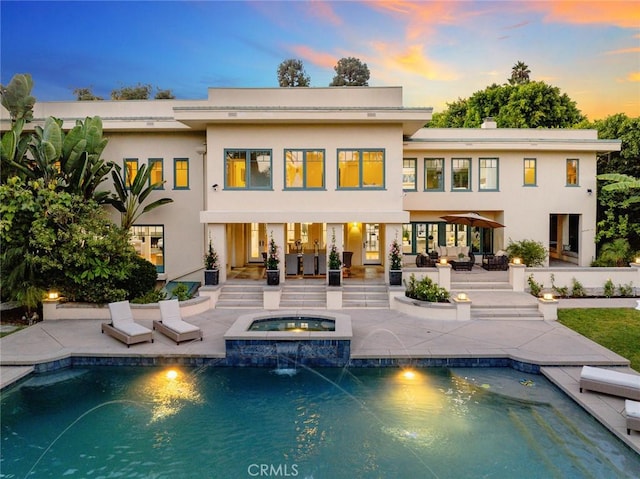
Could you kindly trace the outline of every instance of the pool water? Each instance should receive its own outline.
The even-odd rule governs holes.
[[[301,369],[294,376],[280,375],[266,369],[238,368],[120,368],[70,369],[27,380],[1,393],[2,424],[0,478],[212,478],[293,477],[318,479],[361,478],[632,478],[640,472],[640,457],[624,445],[541,376],[526,375],[510,369],[434,369],[407,371],[396,369]]]

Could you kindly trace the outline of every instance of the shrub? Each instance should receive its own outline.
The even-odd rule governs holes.
[[[582,297],[586,296],[586,292],[582,284],[576,278],[572,278],[572,283],[571,296],[574,297]]]
[[[448,302],[449,298],[449,293],[446,289],[439,286],[429,278],[425,277],[419,281],[417,281],[414,274],[411,274],[408,285],[405,280],[405,296],[414,299],[431,302]]]
[[[131,256],[132,269],[120,286],[120,287],[127,291],[127,299],[136,298],[141,296],[150,291],[155,289],[157,278],[157,271],[155,265],[138,255]]]
[[[135,298],[130,302],[137,304],[144,304],[155,303],[162,300],[166,300],[166,293],[161,290],[151,290],[140,296]]]
[[[510,259],[517,257],[521,259],[526,266],[530,267],[543,265],[547,257],[548,253],[546,249],[542,243],[531,240],[523,240],[516,242],[509,240],[509,243],[506,249]]]
[[[559,287],[561,286],[556,286],[554,282],[555,280],[554,274],[551,274],[550,278],[552,283],[552,288],[556,293],[558,296],[566,298],[569,296],[568,292],[568,288],[567,286]]]
[[[172,294],[180,301],[184,301],[189,299],[193,296],[189,293],[187,285],[183,283],[180,283],[173,289]]]
[[[598,258],[592,263],[594,266],[607,267],[624,267],[630,262],[632,255],[630,246],[628,240],[622,238],[618,238],[611,242],[606,243],[602,246]]]
[[[529,285],[530,291],[530,293],[534,296],[538,297],[543,289],[544,285],[540,283],[537,283],[534,278],[533,275],[529,275],[527,281]]]
[[[610,278],[605,282],[604,286],[603,295],[608,298],[612,297],[614,295],[615,291],[615,287],[613,282]]]
[[[631,281],[630,283],[623,285],[618,285],[618,289],[620,296],[626,297],[630,297],[633,296],[633,284]]]

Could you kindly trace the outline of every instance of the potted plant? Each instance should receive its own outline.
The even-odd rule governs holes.
[[[271,232],[268,248],[266,265],[267,283],[269,285],[278,285],[280,280],[279,261],[278,248]]]
[[[208,251],[204,256],[205,274],[205,285],[217,285],[219,282],[218,255],[213,246],[211,239],[209,240]]]
[[[391,244],[389,252],[389,262],[390,266],[389,275],[389,284],[393,286],[402,285],[402,251],[396,237]]]
[[[335,230],[333,230],[330,251],[328,261],[328,273],[329,277],[328,280],[329,286],[340,286],[341,280],[341,267],[342,263],[335,242]]]

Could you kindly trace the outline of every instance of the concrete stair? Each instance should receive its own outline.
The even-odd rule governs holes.
[[[386,309],[390,309],[388,288],[386,284],[382,283],[362,283],[350,284],[347,279],[343,284],[343,292],[342,297],[343,305],[343,309],[359,309],[363,308]]]
[[[280,300],[280,309],[326,309],[326,287],[323,279],[316,282],[311,282],[307,280],[298,283],[294,280],[284,282],[282,288],[282,292]]]
[[[538,309],[537,304],[524,305],[474,305],[472,302],[471,309],[471,319],[482,320],[482,319],[501,320],[505,320],[524,319],[529,320],[533,319],[540,320],[544,319],[542,314]]]
[[[222,288],[216,305],[216,309],[263,309],[263,294],[264,284],[260,283],[252,284],[244,282],[242,283],[226,283]]]
[[[451,290],[456,292],[460,291],[475,290],[481,291],[482,290],[488,291],[501,290],[512,290],[512,285],[508,282],[490,282],[486,281],[472,282],[451,282]]]

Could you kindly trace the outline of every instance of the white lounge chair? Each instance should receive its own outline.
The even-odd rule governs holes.
[[[106,333],[110,336],[123,342],[129,347],[132,344],[149,341],[153,342],[152,330],[134,322],[130,306],[129,301],[121,301],[108,304],[111,318],[111,323],[102,323],[102,333]]]
[[[608,369],[587,366],[583,366],[580,377],[580,393],[584,389],[636,400],[640,400],[640,375],[625,373]]]
[[[625,400],[625,408],[626,420],[627,434],[630,435],[630,430],[640,431],[640,402],[629,400]]]
[[[153,320],[153,328],[173,340],[179,345],[180,342],[197,339],[203,340],[202,332],[200,328],[182,320],[178,299],[159,301],[160,312],[162,320]]]

